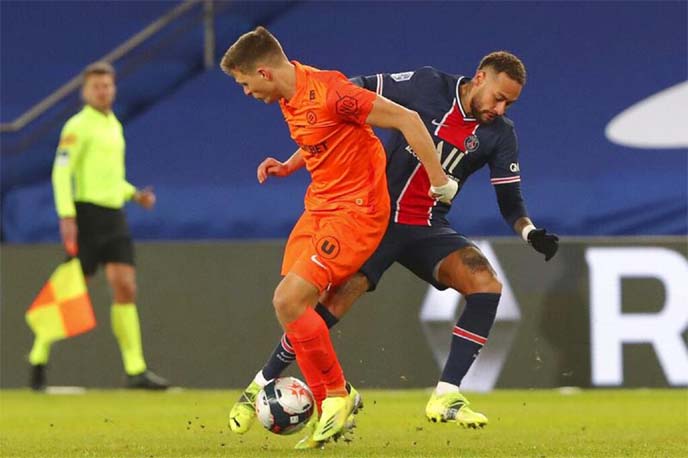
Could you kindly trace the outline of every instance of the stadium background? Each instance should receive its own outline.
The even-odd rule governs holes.
[[[280,38],[289,57],[323,68],[336,68],[348,75],[406,71],[426,65],[470,76],[481,56],[495,49],[508,49],[523,58],[530,75],[521,100],[509,111],[519,134],[523,192],[535,223],[563,236],[561,253],[548,265],[514,236],[501,219],[486,171],[476,174],[462,192],[449,218],[458,230],[488,243],[492,261],[500,266],[511,295],[501,304],[502,324],[481,357],[494,378],[474,388],[620,385],[627,386],[688,385],[687,298],[688,160],[685,122],[687,49],[686,2],[498,2],[399,2],[214,2],[215,62],[230,42],[256,25],[265,24]],[[254,168],[265,154],[287,157],[295,150],[276,106],[264,107],[249,99],[216,66],[205,70],[203,7],[199,3],[114,63],[120,75],[116,112],[126,127],[128,177],[135,185],[154,185],[160,201],[153,214],[128,207],[129,221],[139,245],[138,258],[144,343],[150,362],[177,385],[201,387],[241,387],[264,360],[279,333],[269,301],[278,277],[281,244],[302,208],[306,174],[257,185]],[[75,92],[18,132],[2,132],[2,335],[0,387],[24,386],[31,335],[22,318],[24,310],[61,257],[49,175],[60,126],[80,105]],[[97,59],[179,4],[175,2],[2,2],[0,119],[8,124]],[[446,342],[436,336],[448,332],[460,301],[457,297],[427,303],[434,297],[423,283],[396,267],[385,277],[379,291],[366,297],[335,332],[345,367],[362,386],[419,387],[434,383]],[[623,313],[651,319],[671,309],[673,321],[650,321],[657,333],[675,336],[672,347],[625,339],[622,379],[595,379],[593,356],[610,366],[619,358],[594,348],[594,307],[607,307],[593,300],[593,277],[602,267],[591,265],[590,248],[599,247],[624,248],[641,272],[616,272],[618,304]],[[50,383],[118,387],[120,366],[106,317],[107,292],[100,277],[91,290],[102,325],[92,333],[55,346]],[[663,246],[679,257],[668,273],[666,253]],[[640,101],[632,117],[616,118]]]

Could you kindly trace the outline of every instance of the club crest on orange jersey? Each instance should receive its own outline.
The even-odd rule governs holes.
[[[316,113],[312,110],[308,110],[306,114],[306,119],[308,123],[309,124],[313,125],[314,124],[317,122],[317,117]]]

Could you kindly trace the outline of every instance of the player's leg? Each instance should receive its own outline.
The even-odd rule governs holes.
[[[321,276],[316,269],[305,269],[302,263],[296,272],[289,272],[277,287],[273,301],[278,319],[284,328],[294,349],[299,367],[316,400],[321,406],[321,416],[312,436],[314,442],[324,441],[337,434],[345,427],[346,420],[353,408],[347,392],[343,373],[330,338],[329,331],[323,320],[313,309],[323,284]],[[326,270],[325,285],[329,283],[330,274]],[[306,270],[310,273],[307,281],[302,273]]]
[[[361,269],[363,273],[357,273],[350,277],[340,286],[332,287],[320,296],[320,302],[316,305],[315,310],[330,329],[346,313],[357,299],[369,289],[373,289],[380,277],[393,261],[386,258],[394,258],[388,252],[378,249],[375,253]],[[285,368],[295,360],[295,354],[288,337],[284,334],[266,364],[258,373],[231,409],[229,422],[231,430],[237,433],[247,432],[255,417],[255,398],[262,387],[270,380],[280,375]],[[309,232],[310,222],[306,215],[302,215],[292,231],[285,250],[283,272],[288,272],[304,250],[312,249],[313,239]],[[356,410],[362,406],[361,397],[351,385],[347,384],[347,390]],[[312,448],[318,444],[311,439],[313,430],[311,434],[298,443],[296,448]],[[396,244],[392,243],[390,247],[396,249]],[[385,246],[384,239],[379,248]]]
[[[329,289],[322,294],[315,310],[324,320],[328,328],[332,328],[348,311],[353,305],[365,292],[374,290],[385,271],[394,263],[402,246],[401,241],[394,235],[393,226],[390,226],[375,252],[366,262],[357,273],[347,279],[344,284]],[[264,386],[267,382],[279,376],[296,358],[287,336],[283,335],[267,362],[254,379],[256,385]]]
[[[256,375],[250,384],[242,393],[230,411],[230,429],[234,432],[241,434],[246,432],[250,428],[255,417],[255,399],[260,390],[271,380],[278,377],[297,358],[286,334],[283,334],[279,342],[262,369]],[[322,294],[319,302],[315,307],[315,311],[320,315],[328,328],[332,328],[351,307],[357,299],[368,290],[368,280],[363,274],[357,273],[341,286],[331,289]],[[355,397],[355,402],[358,407],[362,405],[359,394],[348,384],[347,388],[350,394]],[[306,448],[311,448],[309,444],[302,444]]]
[[[453,330],[450,352],[436,389],[426,409],[427,417],[433,421],[455,421],[463,426],[474,427],[483,427],[488,421],[485,416],[469,408],[467,399],[459,392],[460,384],[483,346],[486,342],[491,328],[494,322],[501,293],[502,286],[485,256],[475,246],[467,246],[453,252],[442,260],[437,268],[437,277],[440,284],[453,288],[462,294],[466,300],[466,305]]]
[[[313,233],[314,251],[300,258],[291,271],[319,287],[319,291],[324,291],[330,285],[340,285],[357,272],[368,258],[373,254],[380,243],[387,227],[388,213],[372,214],[354,211],[344,213],[338,213],[319,218],[315,226],[317,230]],[[348,431],[349,420],[356,407],[344,384],[343,370],[336,364],[329,367],[323,366],[322,373],[327,389],[327,397],[322,403],[322,415],[311,439],[317,442],[335,438]],[[299,362],[299,351],[306,352],[305,345],[300,349],[296,341],[297,337],[288,324],[286,328],[290,339],[294,345]],[[326,332],[324,340],[332,350],[334,363],[336,359],[327,327],[321,323]],[[310,361],[317,361],[314,357]]]
[[[111,327],[119,346],[125,371],[128,377],[128,387],[146,389],[165,389],[170,385],[166,380],[158,376],[148,369],[143,355],[140,326],[136,300],[137,291],[136,270],[134,264],[133,245],[130,237],[119,237],[108,242],[102,251],[105,262],[105,274],[112,293],[113,301],[111,308]]]
[[[468,246],[454,252],[441,261],[438,271],[438,278],[439,282],[460,292],[466,300],[465,308],[459,319],[453,332],[454,336],[449,359],[440,380],[458,387],[478,353],[487,340],[491,328],[494,322],[501,294],[502,286],[489,262],[477,248]]]
[[[315,307],[315,311],[321,316],[328,328],[334,327],[353,305],[358,298],[368,290],[368,280],[363,274],[357,273],[340,286],[331,288],[323,293]],[[269,381],[279,376],[295,359],[295,354],[287,336],[283,334],[270,357],[256,377],[254,381],[263,386]]]
[[[30,369],[29,380],[29,385],[32,390],[37,391],[41,391],[45,389],[46,385],[46,367],[49,360],[51,346],[53,342],[45,339],[41,339],[39,336],[35,336],[34,341],[29,356]]]
[[[229,426],[234,433],[242,434],[248,431],[256,418],[255,401],[257,396],[261,389],[274,377],[296,360],[296,356],[292,346],[288,341],[286,334],[282,334],[280,341],[270,357],[264,368],[270,366],[266,376],[263,369],[259,370],[253,380],[241,394],[230,410],[229,417]],[[281,274],[286,275],[304,250],[308,250],[311,243],[311,226],[312,222],[307,213],[303,213],[292,230],[286,244]],[[320,383],[314,388],[318,392]]]
[[[324,321],[314,310],[320,295],[329,285],[334,285],[332,271],[328,266],[331,252],[329,243],[326,252],[320,252],[315,245],[317,231],[323,224],[312,215],[304,213],[293,229],[286,246],[282,269],[284,277],[276,289],[273,299],[276,314],[286,333],[303,375],[323,413],[321,420],[328,421],[328,437],[322,437],[319,433],[321,429],[320,421],[314,430],[312,444],[325,440],[341,431],[351,410],[343,374],[330,339],[329,331]],[[230,427],[237,432],[243,432],[252,421],[253,417],[238,418],[233,416],[241,410],[248,413],[248,409],[233,409],[230,413]]]
[[[344,316],[359,297],[369,290],[374,290],[384,272],[394,263],[403,247],[403,243],[390,225],[382,240],[372,256],[367,260],[360,270],[339,286],[331,288],[322,294],[315,310],[323,319],[328,328],[332,327]],[[278,377],[295,359],[295,354],[286,334],[283,334],[270,357],[230,410],[229,423],[231,431],[241,434],[249,430],[255,417],[255,398],[262,387],[274,378]],[[288,271],[294,261],[289,261],[312,244],[310,235],[302,237],[303,227],[308,225],[308,219],[302,216],[295,226],[289,238],[285,252],[283,271]],[[356,399],[356,403],[360,406],[360,396],[352,390]]]
[[[408,268],[421,278],[441,290],[450,287],[460,292],[467,300],[466,308],[454,328],[449,356],[437,386],[426,408],[426,416],[433,421],[454,421],[465,426],[483,426],[488,420],[481,414],[475,413],[468,407],[468,403],[459,391],[461,381],[468,370],[485,340],[493,322],[501,290],[501,285],[488,261],[472,243],[449,227],[409,228],[406,231],[415,233],[415,243],[400,257],[400,263]]]

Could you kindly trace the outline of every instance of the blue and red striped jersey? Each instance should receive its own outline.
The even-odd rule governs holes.
[[[501,213],[511,227],[518,218],[527,215],[520,191],[520,168],[518,160],[518,145],[513,122],[504,116],[496,118],[493,122],[481,124],[475,119],[465,113],[460,101],[459,86],[468,82],[469,78],[445,73],[431,67],[424,67],[415,71],[391,74],[381,74],[352,78],[353,82],[406,107],[418,113],[433,139],[444,171],[458,182],[460,191],[470,175],[486,165],[490,168],[491,183],[495,186]],[[427,225],[448,224],[446,215],[451,206],[437,201],[428,196],[430,182],[426,172],[400,132],[394,130],[385,146],[388,161],[387,166],[388,185],[392,202],[392,222],[413,225]]]

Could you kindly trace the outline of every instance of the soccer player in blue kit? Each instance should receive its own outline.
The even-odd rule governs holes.
[[[384,272],[396,261],[439,290],[453,288],[466,298],[466,306],[453,330],[450,353],[436,388],[426,406],[426,416],[432,422],[454,422],[466,427],[484,427],[488,421],[485,415],[472,410],[459,389],[462,380],[485,343],[495,318],[502,286],[488,260],[472,242],[451,228],[445,216],[452,206],[429,197],[430,181],[420,162],[401,134],[394,130],[385,147],[388,159],[387,175],[392,207],[391,221],[381,244],[359,272],[337,289],[324,292],[316,309],[328,326],[333,327],[360,296],[375,289]],[[488,165],[502,216],[512,229],[549,261],[558,251],[558,237],[534,225],[529,217],[521,194],[517,139],[512,121],[504,116],[508,107],[518,99],[526,79],[526,70],[520,59],[504,50],[488,54],[482,59],[473,78],[448,74],[427,66],[413,72],[356,77],[352,81],[418,113],[432,136],[445,171],[461,188],[471,174]],[[261,387],[281,373],[296,358],[287,337],[283,336],[270,358],[230,411],[230,428],[241,434],[249,429],[255,415],[254,400]],[[258,177],[262,183],[268,175],[286,176],[303,166],[296,155],[283,163],[271,157],[258,166]]]

